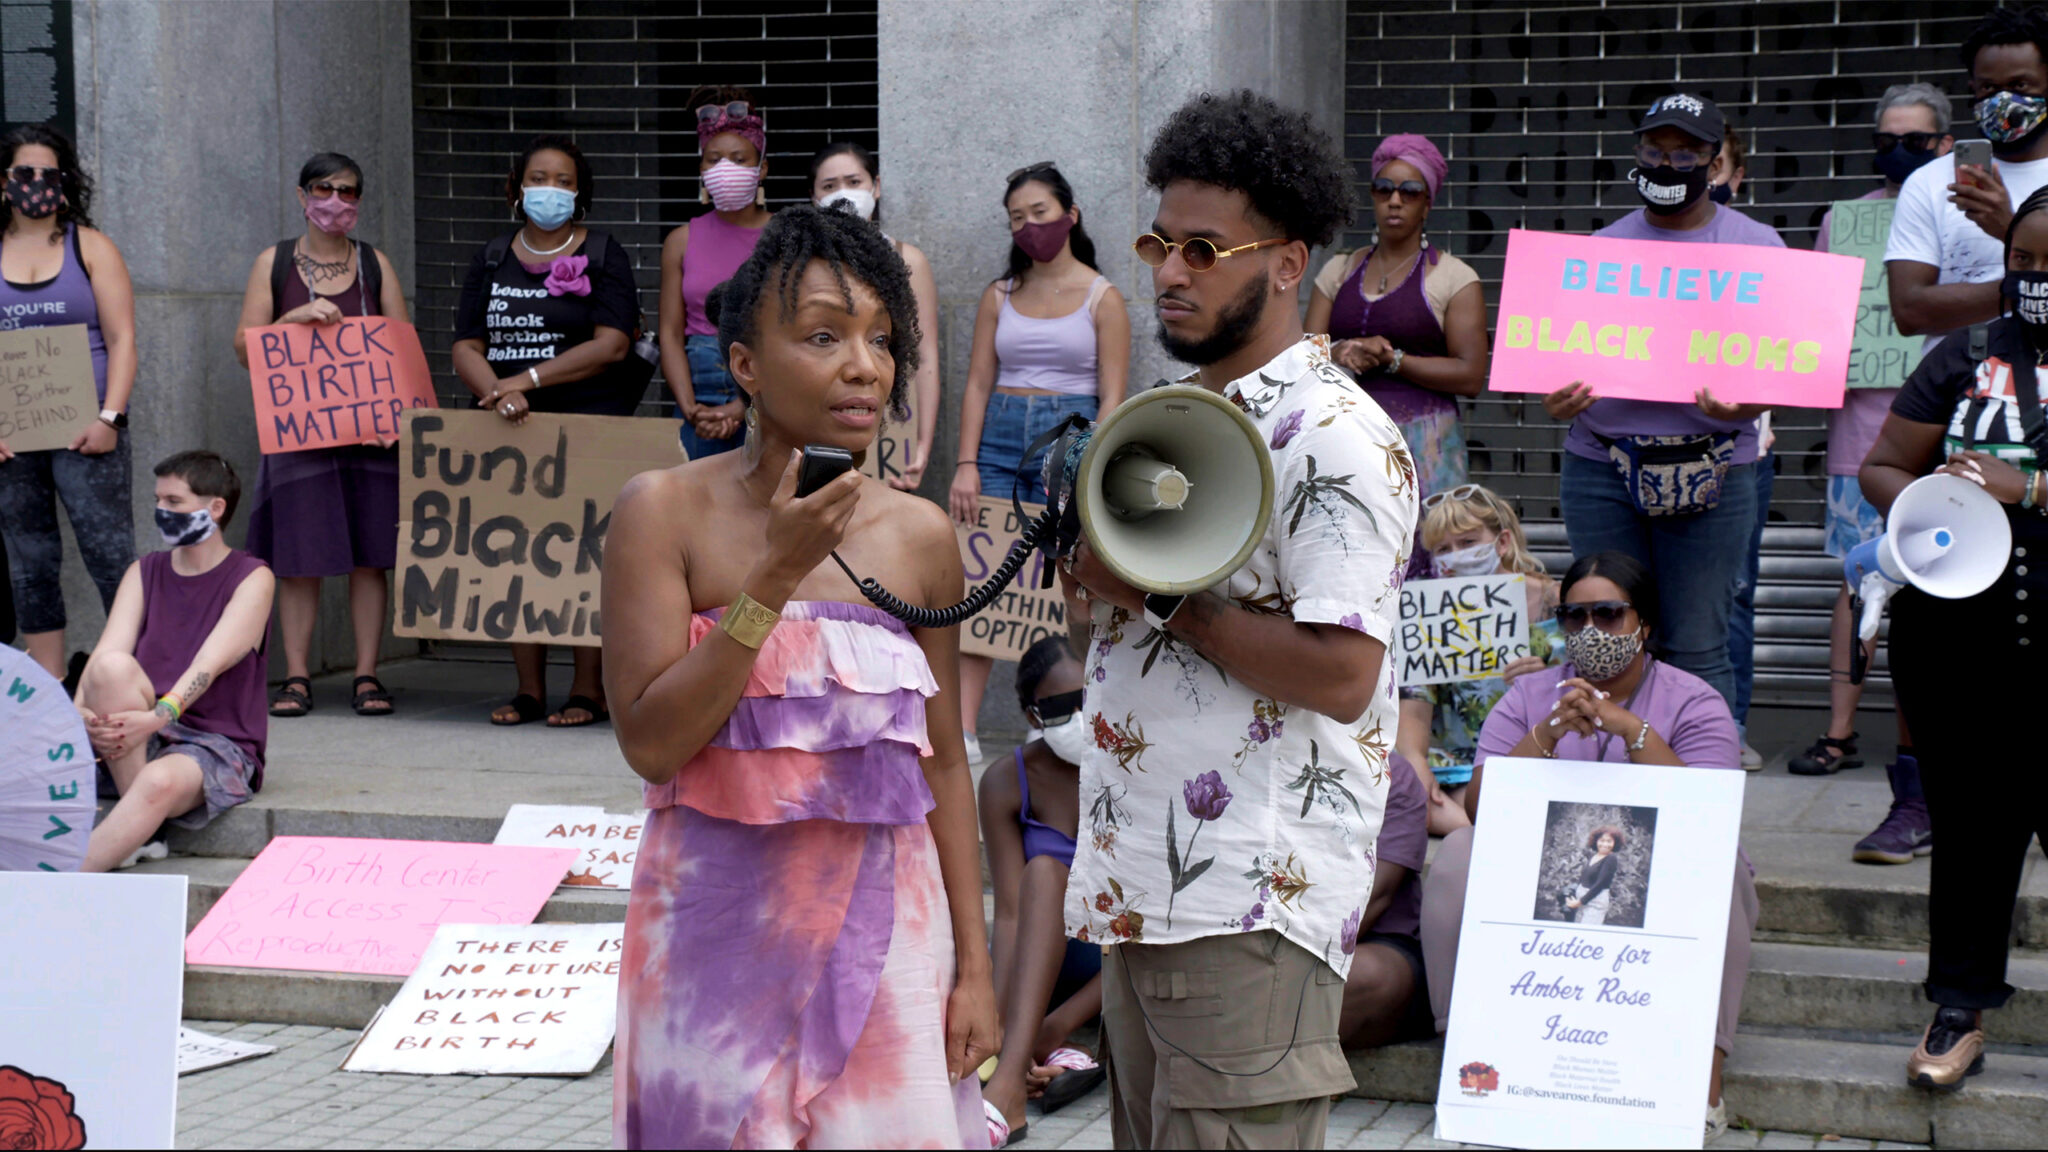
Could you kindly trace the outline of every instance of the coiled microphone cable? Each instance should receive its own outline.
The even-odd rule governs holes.
[[[874,579],[858,577],[835,550],[830,556],[868,600],[881,610],[915,628],[934,629],[954,627],[983,610],[1011,584],[1030,556],[1058,520],[1059,511],[1049,508],[1029,524],[990,578],[956,605],[942,609],[931,609],[909,604],[896,597]]]

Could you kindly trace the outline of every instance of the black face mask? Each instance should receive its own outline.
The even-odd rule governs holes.
[[[1902,184],[1914,172],[1937,157],[1933,149],[1914,150],[1901,143],[1892,148],[1876,152],[1873,158],[1873,169],[1892,184]]]
[[[1708,191],[1709,199],[1719,205],[1725,205],[1731,203],[1734,194],[1731,185],[1724,182],[1710,185]]]
[[[1649,213],[1667,216],[1682,213],[1706,193],[1709,176],[1708,167],[1698,167],[1688,172],[1680,172],[1666,164],[1652,169],[1635,168],[1630,173]]]
[[[11,210],[31,219],[43,219],[57,212],[62,202],[59,180],[39,176],[26,182],[9,175],[4,184],[4,194]]]
[[[2026,342],[2038,357],[2048,353],[2048,270],[2016,271],[2006,272],[2002,287],[2004,297],[2013,304],[2015,317],[2019,320]]]

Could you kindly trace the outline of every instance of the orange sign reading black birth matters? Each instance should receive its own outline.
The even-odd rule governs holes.
[[[246,330],[245,337],[261,452],[265,455],[393,440],[399,435],[400,417],[406,409],[437,407],[429,372],[416,330],[404,321],[375,316],[348,318],[335,325],[277,324]]]

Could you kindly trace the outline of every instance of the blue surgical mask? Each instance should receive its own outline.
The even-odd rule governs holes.
[[[179,512],[158,508],[154,512],[155,521],[167,546],[172,547],[190,546],[204,541],[217,531],[218,526],[207,509],[202,508],[192,512]]]
[[[544,231],[556,229],[572,218],[576,204],[576,194],[567,190],[550,186],[530,186],[522,190],[522,207],[529,222]]]

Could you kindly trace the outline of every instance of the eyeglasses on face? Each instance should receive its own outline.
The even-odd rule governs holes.
[[[1710,164],[1717,153],[1713,150],[1677,149],[1668,152],[1643,142],[1635,147],[1635,156],[1641,167],[1654,168],[1669,164],[1675,171],[1685,172]]]
[[[1190,271],[1203,272],[1212,269],[1220,259],[1244,252],[1287,243],[1286,238],[1272,238],[1220,250],[1206,238],[1196,237],[1184,242],[1171,242],[1153,233],[1145,233],[1133,243],[1133,250],[1142,261],[1152,267],[1162,266],[1175,248],[1179,248],[1184,262]]]
[[[1588,603],[1564,604],[1555,608],[1555,617],[1565,633],[1576,633],[1584,628],[1590,618],[1602,632],[1618,634],[1630,631],[1626,626],[1633,606],[1625,601],[1597,601]]]
[[[737,100],[722,104],[706,104],[696,109],[696,116],[700,125],[715,122],[722,118],[736,120],[747,117],[751,112],[751,106],[748,101]]]
[[[1041,698],[1035,701],[1028,710],[1036,726],[1041,728],[1052,727],[1068,719],[1083,708],[1085,691],[1077,690]]]
[[[1005,177],[1005,184],[1013,184],[1026,176],[1041,172],[1056,171],[1056,165],[1054,161],[1048,160],[1027,165],[1014,170]]]
[[[360,186],[345,184],[336,184],[322,179],[308,186],[307,190],[314,199],[327,199],[338,194],[344,201],[352,203],[359,202],[361,195]]]
[[[1421,507],[1426,510],[1431,509],[1447,500],[1454,500],[1467,503],[1485,491],[1481,485],[1468,483],[1449,490],[1432,494],[1422,500]]]
[[[1405,200],[1426,199],[1428,195],[1427,185],[1420,181],[1409,180],[1397,183],[1387,177],[1377,177],[1372,180],[1370,187],[1372,195],[1377,199],[1389,199],[1398,191]]]
[[[28,183],[38,179],[47,179],[53,182],[61,181],[62,170],[54,167],[49,168],[29,165],[16,165],[7,169],[7,176],[17,182]]]
[[[1872,135],[1873,148],[1877,151],[1890,151],[1903,142],[1910,151],[1920,152],[1931,150],[1935,142],[1942,138],[1943,133],[1923,132],[1895,133],[1877,132]]]

